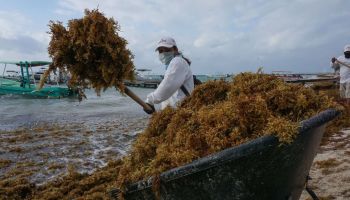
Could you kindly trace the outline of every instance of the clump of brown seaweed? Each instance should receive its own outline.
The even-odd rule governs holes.
[[[67,28],[64,27],[61,22],[55,22],[51,21],[49,25],[50,29],[51,39],[48,49],[48,53],[52,59],[52,63],[44,75],[47,76],[50,72],[58,69],[69,72],[71,76],[69,81],[69,85],[74,86],[79,86],[80,88],[93,87],[99,96],[101,91],[113,86],[123,93],[123,80],[126,79],[132,80],[134,77],[134,66],[132,61],[133,55],[126,47],[127,41],[118,34],[120,30],[118,23],[112,18],[109,19],[97,10],[85,10],[85,16],[80,19],[75,19],[69,20]],[[41,87],[45,80],[41,79]]]
[[[156,176],[169,169],[186,164],[194,160],[230,147],[241,144],[264,135],[275,135],[283,145],[292,142],[297,134],[300,121],[308,118],[328,108],[339,108],[339,105],[324,93],[317,93],[311,89],[298,85],[288,84],[275,77],[264,74],[260,73],[242,73],[234,77],[232,82],[216,81],[210,81],[197,87],[189,98],[185,99],[177,108],[168,107],[154,114],[144,132],[140,134],[134,143],[129,155],[118,161],[114,162],[90,175],[71,172],[65,177],[35,188],[30,194],[30,198],[37,199],[108,199],[107,190],[112,187],[118,187],[122,192],[127,184],[152,176]]]

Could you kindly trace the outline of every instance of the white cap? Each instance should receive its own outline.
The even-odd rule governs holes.
[[[349,51],[350,53],[350,45],[346,45],[344,48],[344,52],[345,52]]]
[[[162,37],[164,38],[160,38],[162,39],[158,42],[156,50],[157,51],[159,47],[165,47],[170,48],[177,45],[176,44],[176,43],[174,39],[170,37]]]

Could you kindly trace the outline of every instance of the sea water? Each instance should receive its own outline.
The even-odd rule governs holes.
[[[4,95],[0,95],[0,130],[4,130],[15,129],[19,127],[28,127],[45,122],[50,123],[54,122],[59,123],[76,122],[87,123],[112,118],[120,119],[131,118],[141,118],[146,116],[141,107],[130,98],[121,94],[114,89],[109,89],[97,96],[94,90],[86,90],[85,93],[87,98],[80,102],[76,99],[69,98],[55,99],[39,99],[23,98],[22,96]],[[141,99],[145,99],[146,95],[152,91],[152,89],[134,88],[129,88],[136,93]]]

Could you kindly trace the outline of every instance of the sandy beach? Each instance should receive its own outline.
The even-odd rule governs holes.
[[[327,200],[345,200],[350,199],[350,132],[350,128],[347,128],[338,133],[334,134],[325,141],[323,145],[321,145],[319,152],[315,158],[309,174],[312,179],[308,182],[309,187],[313,190],[320,199]],[[304,190],[300,199],[303,200],[312,199],[305,190]]]

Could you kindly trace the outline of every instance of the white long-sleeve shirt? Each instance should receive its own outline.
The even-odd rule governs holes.
[[[186,97],[184,93],[180,88],[183,84],[189,93],[193,92],[194,86],[193,75],[189,65],[181,56],[177,56],[171,60],[165,73],[164,78],[156,90],[149,94],[147,96],[146,102],[153,105],[161,103],[161,109],[163,109],[169,105],[175,107],[177,103]]]
[[[331,63],[331,67],[335,69],[339,68],[340,82],[341,83],[343,83],[350,82],[350,68],[346,66],[340,64],[336,62],[335,63]],[[336,59],[350,66],[350,59],[344,57],[346,56],[343,55],[341,56],[340,56]]]

